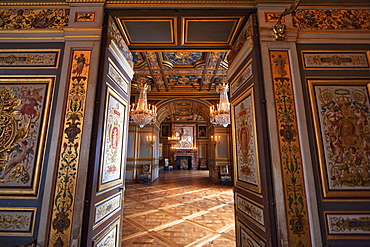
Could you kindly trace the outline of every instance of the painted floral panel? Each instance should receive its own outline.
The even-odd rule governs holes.
[[[370,186],[370,114],[369,93],[366,85],[360,86],[340,85],[336,86],[320,85],[316,85],[314,90],[317,104],[317,108],[324,154],[327,180],[329,189],[342,190],[368,190]]]

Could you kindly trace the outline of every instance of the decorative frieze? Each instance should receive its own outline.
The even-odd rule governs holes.
[[[346,213],[326,213],[327,228],[329,235],[340,235],[344,237],[346,234],[348,238],[350,234],[351,235],[357,235],[362,234],[360,235],[367,234],[368,237],[370,233],[370,213],[352,213],[348,212]]]
[[[369,52],[363,51],[344,52],[324,51],[302,51],[302,55],[305,69],[330,69],[335,70],[333,69],[354,68],[369,68]]]
[[[0,68],[3,67],[9,69],[26,68],[30,69],[51,68],[57,68],[58,66],[60,50],[35,50],[37,49],[30,50],[26,50],[18,49],[16,50],[0,50]]]
[[[108,218],[109,216],[113,215],[113,213],[118,211],[121,207],[122,197],[122,193],[120,192],[116,194],[95,205],[95,217],[94,224],[96,225],[101,222]]]
[[[299,9],[292,13],[293,25],[300,30],[370,30],[370,10],[354,10],[356,9],[348,10],[340,10],[336,9],[332,10],[326,9]]]
[[[108,58],[109,62],[108,73],[109,77],[116,83],[117,83],[120,88],[127,94],[128,94],[128,85],[129,83],[124,77],[121,73],[120,71],[110,58]]]
[[[68,25],[70,10],[68,9],[4,9],[0,11],[0,29],[62,29]]]
[[[236,202],[237,208],[251,218],[256,221],[263,226],[264,226],[264,221],[263,208],[260,207],[256,205],[248,200],[237,194],[236,197]]]

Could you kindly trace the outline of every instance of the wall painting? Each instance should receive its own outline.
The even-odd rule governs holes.
[[[28,78],[24,77],[0,77],[0,172],[0,196],[9,195],[28,195],[37,196],[42,167],[44,156],[44,150],[47,133],[53,88],[54,86],[54,78],[37,77],[33,76]]]
[[[125,134],[126,118],[127,102],[122,99],[113,89],[108,86],[107,93],[107,102],[105,112],[105,120],[102,154],[100,173],[99,186],[98,191],[101,191],[123,183],[123,176],[124,168],[122,164],[125,164],[124,155],[126,150],[123,144],[124,144],[126,140]]]
[[[369,198],[370,186],[370,111],[369,90],[370,80],[336,80],[308,80],[312,107],[316,133],[316,139],[318,148],[320,168],[323,182],[324,197],[344,197]]]
[[[234,157],[237,162],[237,167],[235,170],[236,182],[236,186],[244,187],[258,193],[261,193],[258,153],[256,129],[255,117],[254,94],[253,87],[251,87],[238,99],[232,107],[234,120],[234,125],[236,146],[234,153]]]

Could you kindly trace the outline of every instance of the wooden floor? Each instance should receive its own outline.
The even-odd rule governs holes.
[[[123,230],[122,247],[135,246],[139,247],[152,246],[169,246],[173,247],[182,246],[190,246],[235,247],[234,211],[232,187],[225,185],[215,185],[211,183],[208,177],[208,171],[178,170],[161,172],[158,180],[150,184],[127,184],[126,187],[123,218]]]

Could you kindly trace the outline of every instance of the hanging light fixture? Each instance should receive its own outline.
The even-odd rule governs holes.
[[[148,105],[147,100],[147,91],[151,91],[151,86],[147,83],[148,79],[144,77],[139,77],[137,80],[138,84],[135,86],[140,90],[138,102],[136,107],[134,103],[131,105],[130,116],[133,121],[142,129],[145,125],[156,121],[157,109],[154,105]]]
[[[218,124],[224,126],[222,127],[227,127],[230,123],[230,104],[228,100],[227,91],[228,93],[228,85],[226,76],[218,86],[217,84],[216,91],[221,94],[220,95],[220,100],[219,105],[218,103],[216,107],[211,105],[210,110],[210,122],[214,124]]]

